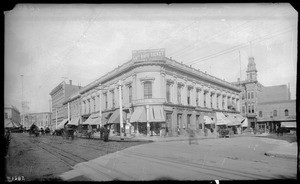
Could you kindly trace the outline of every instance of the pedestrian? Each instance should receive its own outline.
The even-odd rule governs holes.
[[[168,136],[168,126],[166,126],[165,136]]]
[[[178,126],[177,129],[177,135],[180,135],[180,130]]]

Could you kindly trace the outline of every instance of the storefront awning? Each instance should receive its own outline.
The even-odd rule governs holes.
[[[281,122],[281,127],[292,128],[296,128],[296,122]]]
[[[213,124],[214,122],[213,121],[210,117],[206,116],[204,116],[204,123],[207,124]]]
[[[108,124],[120,123],[120,109],[116,109],[118,110],[115,110],[109,119],[107,123]],[[126,112],[123,111],[123,123],[126,123]]]
[[[73,125],[78,126],[79,124],[79,122],[80,118],[78,117],[73,118],[71,119],[70,123],[67,124],[69,125]]]
[[[228,114],[227,118],[229,119],[227,126],[236,126],[241,125],[241,120],[240,122],[236,115],[232,114]]]
[[[98,117],[100,115],[97,113],[93,113],[95,114],[91,114],[88,119],[84,122],[81,124],[86,125],[91,125],[92,124],[94,119]]]
[[[130,123],[137,122],[147,122],[146,115],[146,111],[144,106],[140,106],[142,107],[135,107],[134,110],[133,114],[132,114],[130,119]]]
[[[149,122],[163,122],[165,121],[163,107],[161,106],[150,106],[149,111]]]
[[[244,119],[242,122],[241,126],[244,127],[248,127],[248,120],[249,119],[245,118]]]
[[[12,121],[8,119],[5,119],[5,128],[12,128],[16,127]]]
[[[59,129],[63,129],[65,124],[69,123],[68,122],[68,119],[65,119],[61,121],[59,125],[58,125],[56,129],[59,130]]]
[[[222,113],[220,112],[216,112],[216,115],[217,121],[216,125],[227,125],[229,121],[227,117]]]

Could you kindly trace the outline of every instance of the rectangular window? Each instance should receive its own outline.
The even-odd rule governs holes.
[[[148,81],[146,82],[144,82],[144,97],[145,99],[149,99],[152,98],[152,82]]]
[[[190,96],[191,90],[189,89],[187,89],[187,104],[190,105]]]
[[[210,100],[211,108],[213,108],[213,103],[212,105],[213,97],[212,96],[214,95],[210,95]]]
[[[254,92],[251,92],[251,98],[254,99]]]
[[[247,99],[250,99],[250,92],[248,92],[248,96]]]
[[[166,86],[166,98],[167,102],[170,102],[170,86],[171,88],[170,83],[167,83]]]
[[[5,113],[5,119],[8,119],[8,113]]]
[[[181,104],[181,88],[182,87],[178,86],[177,91],[177,99],[179,104]]]
[[[187,128],[190,128],[191,116],[189,113],[187,116]]]
[[[249,104],[248,108],[248,112],[251,113],[251,106]]]
[[[245,106],[242,106],[242,112],[244,115],[245,111]]]
[[[132,85],[128,86],[129,94],[129,103],[133,102],[132,101],[132,86],[130,86]]]

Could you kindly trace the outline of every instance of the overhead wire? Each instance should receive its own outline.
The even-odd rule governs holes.
[[[98,16],[98,13],[96,16],[89,21],[88,25],[80,36],[75,42],[68,50],[66,54],[62,57],[61,62],[65,60],[67,57],[77,45],[83,38],[84,37],[85,37],[87,32],[94,22],[95,20]]]
[[[186,64],[191,64],[202,61],[209,59],[225,54],[236,50],[236,49],[244,47],[249,45],[248,41],[247,43],[243,43],[235,46],[228,49],[226,49],[217,53],[203,57],[192,60],[190,62],[186,62]],[[281,30],[279,30],[284,32],[278,32],[274,34],[274,33],[269,37],[268,37],[270,34],[264,36],[260,38],[255,39],[250,42],[255,43],[257,43],[263,41],[265,39],[269,39],[284,33],[291,31],[294,26],[297,26],[295,25],[293,26],[288,28],[287,31],[286,28]],[[286,30],[285,32],[282,30]]]
[[[248,23],[253,21],[254,20],[256,19],[254,18],[252,18],[252,19],[245,22],[239,25],[234,27],[234,28],[230,28],[220,33],[218,33],[212,36],[208,37],[207,37],[203,40],[201,41],[209,40],[207,39],[215,38],[219,36],[224,35],[225,33],[230,31],[231,30],[232,30],[237,27],[242,26],[246,25],[244,24],[248,24]],[[186,47],[175,52],[171,52],[173,53],[169,54],[173,56],[172,57],[176,55],[176,54],[180,53],[184,54],[184,52],[182,52],[182,51],[187,49],[191,47],[195,47],[193,46],[194,45],[190,45]],[[270,15],[274,12],[276,12],[274,11],[280,7],[278,5],[277,7],[273,9],[269,12],[269,16]],[[192,43],[194,44],[196,42],[198,42],[196,41],[194,42]],[[192,51],[191,49],[189,52]],[[263,15],[266,16],[266,14]],[[193,48],[195,49],[197,48]],[[198,47],[197,49],[199,49]],[[173,54],[175,53],[175,55]],[[178,52],[179,51],[181,52]]]
[[[175,52],[173,52],[169,55],[172,55],[172,57],[180,56],[180,55],[184,54],[186,55],[180,58],[189,57],[194,57],[187,54],[191,52],[192,52],[196,49],[198,50],[202,48],[206,47],[206,45],[203,46],[199,48],[200,47],[195,47],[194,44],[198,41],[194,41],[192,44],[186,47]],[[250,26],[251,25],[245,26],[245,25],[250,23],[255,20],[257,19],[253,18],[252,19],[247,21],[232,28],[230,28],[220,33],[218,33],[212,36],[208,37],[201,41],[207,41],[205,40],[213,39],[226,34],[228,32],[237,28],[241,27],[243,29],[241,30],[235,31],[236,34],[240,32]],[[271,10],[269,13],[269,15],[272,15],[274,11],[275,11],[277,7],[278,9],[278,5],[276,8]],[[194,47],[193,48],[186,52],[183,51],[190,48],[190,47]],[[282,13],[285,13],[290,11],[286,11]],[[263,15],[266,16],[266,14]],[[173,54],[174,53],[176,54]]]

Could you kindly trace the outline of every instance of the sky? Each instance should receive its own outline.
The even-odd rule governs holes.
[[[49,102],[51,98],[49,94],[62,80],[68,83],[72,79],[72,84],[84,86],[90,83],[131,59],[133,50],[166,48],[166,57],[171,57],[177,61],[184,63],[202,71],[229,82],[233,82],[240,78],[245,81],[248,57],[254,57],[258,74],[258,81],[265,86],[290,84],[291,98],[296,100],[296,87],[298,12],[289,4],[285,3],[247,4],[236,4],[133,4],[127,5],[97,4],[93,5],[77,4],[60,5],[50,4],[18,4],[13,10],[5,12],[5,32],[4,93],[5,105],[14,105],[21,111],[21,101],[27,101],[29,106],[29,112],[50,112]]]

